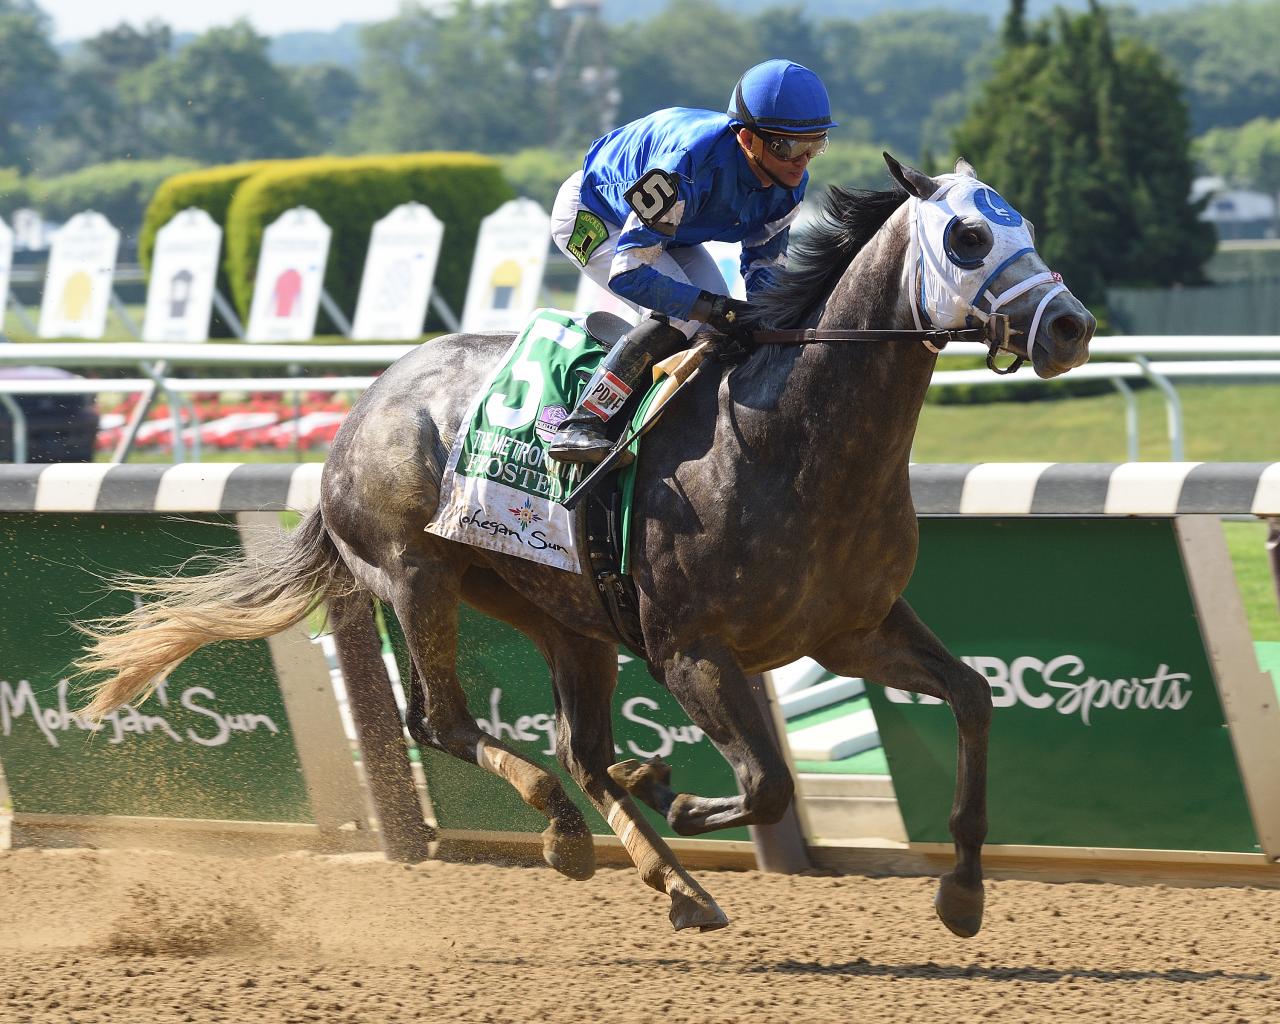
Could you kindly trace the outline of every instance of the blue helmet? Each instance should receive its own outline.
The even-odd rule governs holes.
[[[832,119],[828,94],[819,77],[808,68],[785,59],[773,59],[750,68],[742,75],[729,102],[728,115],[748,129],[759,128],[767,131],[799,134],[824,131],[837,125]]]

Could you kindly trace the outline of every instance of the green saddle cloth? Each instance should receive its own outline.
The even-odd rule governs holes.
[[[462,421],[442,478],[440,503],[425,530],[447,538],[575,572],[585,568],[579,549],[586,541],[576,536],[575,515],[559,503],[585,475],[583,466],[559,463],[546,457],[546,447],[605,355],[605,348],[587,332],[580,318],[561,310],[538,310],[478,391]],[[624,543],[630,526],[636,462],[612,477],[624,498]],[[656,386],[645,395],[637,415],[641,417],[656,393]],[[638,455],[639,439],[630,448]]]

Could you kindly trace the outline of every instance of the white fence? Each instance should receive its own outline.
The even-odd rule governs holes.
[[[0,345],[0,365],[38,365],[79,369],[99,367],[137,367],[143,376],[129,379],[56,381],[0,380],[0,403],[14,419],[15,461],[25,461],[25,421],[12,395],[24,394],[79,393],[139,393],[146,397],[135,406],[133,418],[114,454],[113,461],[123,461],[131,451],[137,431],[158,394],[166,398],[173,422],[174,461],[187,459],[183,429],[198,425],[195,407],[183,396],[196,392],[243,390],[290,392],[363,390],[374,377],[314,377],[307,374],[330,367],[363,367],[380,371],[417,346],[408,344],[314,346],[305,344],[145,343],[66,342]],[[1173,380],[1224,378],[1280,381],[1280,337],[1225,336],[1219,337],[1168,337],[1132,336],[1098,338],[1090,346],[1095,361],[1071,371],[1066,380],[1107,379],[1125,396],[1128,461],[1138,461],[1138,409],[1128,381],[1144,378],[1160,389],[1164,398],[1171,460],[1179,462],[1185,457],[1181,405]],[[290,376],[277,378],[227,377],[192,379],[172,375],[170,369],[193,365],[243,368],[284,367]],[[958,385],[1001,386],[1011,379],[983,370],[935,371],[932,386],[943,388]],[[952,344],[942,353],[945,358],[981,354],[979,345]],[[1046,384],[1026,371],[1012,380]],[[199,458],[199,431],[191,457]],[[181,423],[179,409],[185,409],[189,421]]]

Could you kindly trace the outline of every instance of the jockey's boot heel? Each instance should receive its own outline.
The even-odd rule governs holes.
[[[548,456],[560,462],[596,464],[603,460],[613,446],[605,434],[606,424],[621,410],[636,387],[640,385],[653,361],[665,358],[687,343],[684,333],[671,325],[666,318],[654,315],[644,320],[621,338],[608,353],[589,381],[572,413],[563,420],[547,449]],[[622,452],[617,464],[620,468],[633,461],[630,452]]]

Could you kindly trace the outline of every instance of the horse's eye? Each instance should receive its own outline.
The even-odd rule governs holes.
[[[944,245],[946,254],[951,261],[963,269],[973,269],[980,266],[992,249],[994,240],[990,229],[983,224],[974,224],[966,223],[957,217],[948,224],[944,237]]]

